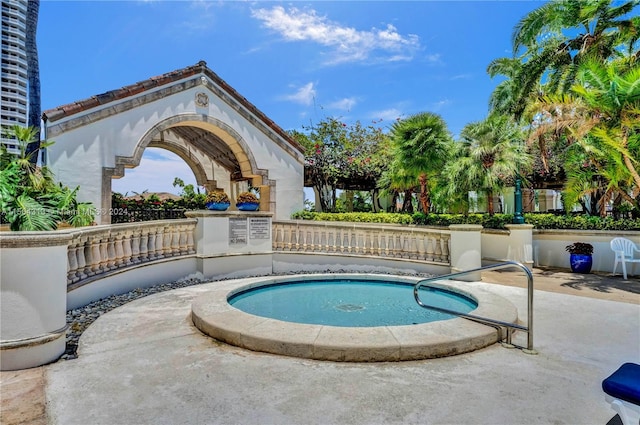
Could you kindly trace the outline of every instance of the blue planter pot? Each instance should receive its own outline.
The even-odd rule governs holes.
[[[230,203],[223,203],[211,202],[206,204],[206,208],[210,210],[220,211],[224,211],[228,209],[230,205]]]
[[[243,203],[237,203],[236,206],[240,211],[257,211],[259,207],[259,203],[256,203],[247,202]]]
[[[585,274],[590,273],[592,266],[592,255],[582,254],[570,254],[570,264],[572,272],[577,273],[581,273]]]

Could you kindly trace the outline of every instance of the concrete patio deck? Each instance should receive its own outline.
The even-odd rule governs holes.
[[[640,280],[596,274],[575,275],[562,270],[535,270],[534,345],[539,354],[533,355],[495,345],[472,353],[439,359],[393,363],[336,363],[292,358],[252,352],[219,343],[199,333],[189,320],[191,300],[214,283],[156,294],[125,305],[100,317],[81,337],[78,358],[24,371],[0,372],[1,424],[396,424],[403,423],[450,424],[607,424],[615,414],[604,400],[600,382],[624,362],[640,362]],[[511,272],[483,273],[483,282],[472,283],[510,299],[525,318],[526,296],[523,277]]]

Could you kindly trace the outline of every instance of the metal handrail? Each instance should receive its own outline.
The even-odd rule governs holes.
[[[507,328],[507,343],[512,345],[511,339],[512,329],[520,330],[527,333],[527,346],[524,351],[531,354],[535,353],[533,346],[533,276],[530,270],[522,264],[514,261],[507,261],[509,262],[500,263],[473,269],[448,274],[425,279],[417,282],[414,287],[414,297],[416,301],[421,307],[430,309],[464,318],[484,324],[502,326]],[[420,298],[418,291],[422,286],[428,286],[427,283],[431,282],[483,271],[510,268],[519,268],[524,271],[527,277],[527,326],[515,324],[455,311],[440,307],[432,306],[424,304]]]

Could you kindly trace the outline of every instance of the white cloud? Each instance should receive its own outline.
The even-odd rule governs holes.
[[[432,103],[429,109],[436,111],[438,111],[451,104],[452,102],[448,99],[445,99]]]
[[[188,19],[181,21],[177,27],[189,34],[206,32],[211,29],[215,24],[216,18],[211,8],[223,5],[219,2],[207,0],[192,0],[189,4],[189,8],[192,12],[188,13]]]
[[[283,98],[290,101],[304,105],[311,105],[316,97],[316,90],[313,82],[310,82],[297,89],[295,93],[288,95],[284,96]]]
[[[347,111],[350,111],[357,103],[357,102],[356,98],[352,97],[348,98],[345,98],[334,102],[328,105],[329,108]]]
[[[412,59],[414,52],[420,48],[419,36],[413,34],[401,35],[393,25],[389,24],[383,29],[373,28],[367,31],[359,30],[330,21],[327,17],[318,15],[314,9],[304,11],[294,7],[286,10],[281,6],[275,6],[270,9],[258,9],[252,11],[252,16],[262,21],[264,26],[280,34],[286,41],[311,41],[331,49],[331,58],[328,62],[332,64],[369,60],[384,61],[408,61]]]
[[[444,63],[443,62],[440,54],[428,54],[430,55],[426,55],[424,58],[428,63],[432,64],[436,64],[440,65]]]
[[[472,74],[457,74],[459,75],[455,75],[449,78],[451,80],[469,79],[473,78],[472,77]]]
[[[391,120],[395,120],[402,117],[402,113],[399,109],[393,108],[380,111],[375,111],[370,114],[370,117],[374,119]]]

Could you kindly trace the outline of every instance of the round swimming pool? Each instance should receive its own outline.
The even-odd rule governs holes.
[[[248,313],[231,304],[247,298],[253,291],[269,293],[277,288],[301,290],[303,295],[286,303],[297,303],[303,312],[311,301],[316,301],[318,295],[309,295],[307,285],[322,279],[330,284],[345,285],[344,281],[368,281],[354,292],[368,292],[372,283],[383,286],[394,285],[394,290],[406,290],[407,302],[419,309],[413,298],[412,287],[421,278],[368,274],[320,274],[238,279],[211,283],[192,303],[192,321],[201,332],[217,340],[246,349],[282,355],[322,360],[359,362],[417,360],[460,354],[488,346],[503,339],[505,331],[460,318],[442,318],[425,322],[410,319],[404,324],[385,323],[356,326],[352,324],[301,323],[282,317],[277,318],[267,317],[265,312]],[[517,310],[512,303],[485,289],[487,285],[480,282],[459,282],[447,280],[432,284],[433,291],[422,296],[423,301],[430,304],[442,294],[450,295],[477,316],[488,317],[505,322],[517,322]],[[338,297],[331,308],[342,312],[353,321],[353,315],[370,309],[359,300]],[[289,310],[267,301],[267,310]],[[378,313],[373,316],[387,317],[387,313]],[[427,315],[434,313],[424,310]]]
[[[347,327],[366,327],[411,325],[455,318],[455,316],[420,307],[416,302],[413,295],[413,284],[389,280],[376,281],[360,279],[343,279],[317,280],[312,277],[304,280],[267,285],[239,292],[229,297],[228,302],[234,307],[251,314],[290,322]],[[478,307],[474,300],[459,293],[437,288],[423,288],[421,296],[431,305],[465,313],[469,312]]]

